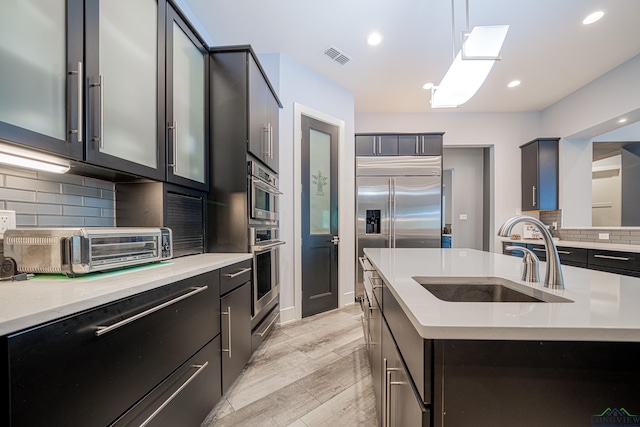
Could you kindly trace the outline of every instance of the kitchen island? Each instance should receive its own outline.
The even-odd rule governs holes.
[[[624,409],[632,414],[640,413],[640,364],[640,309],[640,279],[578,268],[563,266],[566,289],[557,291],[520,281],[522,261],[514,257],[467,249],[366,249],[365,254],[371,266],[364,284],[370,305],[365,309],[365,327],[375,388],[384,401],[378,412],[385,425],[485,426],[544,426],[602,425],[608,410]],[[480,283],[506,280],[507,286],[544,300],[566,302],[455,302],[441,300],[418,283]],[[402,382],[408,383],[418,399],[413,411],[399,407]],[[392,363],[394,350],[400,356]],[[383,315],[376,318],[376,307]]]

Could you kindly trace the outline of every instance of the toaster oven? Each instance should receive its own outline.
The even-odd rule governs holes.
[[[4,256],[14,260],[17,271],[28,273],[58,273],[72,277],[93,272],[108,270],[170,259],[173,255],[172,232],[170,228],[143,228],[125,227],[99,228],[53,228],[9,229],[4,232]]]

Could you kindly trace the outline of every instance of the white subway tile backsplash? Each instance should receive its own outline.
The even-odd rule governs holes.
[[[7,201],[13,201],[36,202],[36,193],[27,189],[9,189],[5,187],[0,188],[0,199]]]
[[[81,206],[64,206],[62,212],[63,216],[72,216],[93,217],[101,217],[102,213],[100,208]]]
[[[9,210],[13,210],[22,214],[32,214],[57,215],[61,215],[63,214],[61,205],[48,204],[38,203],[29,203],[15,202],[7,201],[6,205]]]
[[[68,194],[84,196],[99,198],[101,197],[101,190],[96,188],[86,187],[78,185],[68,184],[62,184],[62,191],[64,194]]]
[[[49,181],[43,181],[35,179],[11,176],[7,175],[5,182],[5,188],[24,189],[29,189],[37,191],[41,191],[53,193],[60,193],[60,183]]]

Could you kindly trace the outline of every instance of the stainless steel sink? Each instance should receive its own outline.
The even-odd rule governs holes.
[[[574,301],[505,279],[497,277],[412,277],[421,285],[439,299],[450,302],[501,302],[550,303],[565,303]]]

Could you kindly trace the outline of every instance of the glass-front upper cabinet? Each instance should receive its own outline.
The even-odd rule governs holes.
[[[1,0],[0,5],[0,140],[16,143],[81,160],[83,156],[83,56],[83,0]]]
[[[207,168],[208,150],[206,125],[208,84],[206,79],[208,62],[207,50],[185,23],[170,6],[167,17],[167,53],[166,57],[167,69],[167,129],[168,133],[167,144],[168,181],[204,190],[208,190],[208,173]]]
[[[97,0],[86,2],[85,27],[87,95],[86,121],[87,125],[86,158],[90,163],[155,179],[165,179],[164,84],[164,28],[166,4],[164,0]]]

